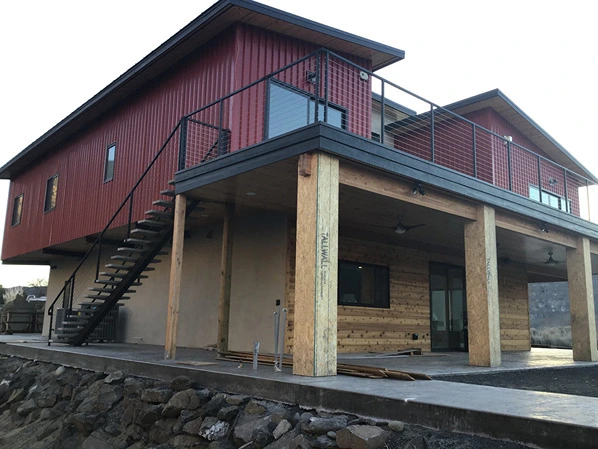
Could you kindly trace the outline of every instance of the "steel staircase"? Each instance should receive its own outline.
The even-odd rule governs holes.
[[[128,232],[127,236],[110,259],[110,263],[105,264],[105,271],[99,271],[93,286],[88,288],[89,293],[84,297],[90,301],[74,304],[66,310],[54,329],[53,341],[78,346],[91,341],[101,341],[114,332],[107,332],[108,328],[117,326],[118,308],[124,305],[124,301],[130,299],[129,294],[135,293],[134,287],[142,285],[142,281],[148,278],[147,272],[156,270],[152,265],[159,263],[161,259],[155,258],[168,253],[160,251],[172,237],[174,210],[174,190],[164,190],[160,192],[162,198],[153,202],[154,208],[145,212],[146,218],[136,222],[136,227]],[[190,200],[187,206],[187,216],[191,213],[200,202],[196,200]]]

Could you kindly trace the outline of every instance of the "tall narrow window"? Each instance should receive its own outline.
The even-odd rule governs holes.
[[[56,206],[57,197],[58,181],[58,174],[57,174],[47,180],[46,192],[45,199],[44,208],[44,212],[48,212],[54,210]]]
[[[14,226],[20,224],[22,215],[23,199],[23,194],[19,194],[14,200],[12,215],[11,225]]]
[[[105,182],[112,180],[114,176],[114,168],[115,158],[116,144],[112,144],[107,147],[106,152],[105,162],[104,181]]]

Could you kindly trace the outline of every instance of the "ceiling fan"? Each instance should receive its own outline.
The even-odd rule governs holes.
[[[548,256],[548,258],[544,263],[548,265],[556,265],[560,263],[560,261],[555,260],[553,257],[553,251],[548,251],[549,258]]]
[[[391,229],[396,233],[400,235],[405,233],[413,229],[421,227],[427,225],[424,223],[412,225],[406,225],[404,221],[404,217],[399,214],[397,224],[393,226],[389,226],[373,225],[373,226],[382,228]]]

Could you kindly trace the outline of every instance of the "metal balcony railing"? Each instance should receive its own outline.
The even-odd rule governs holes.
[[[594,182],[512,141],[511,137],[500,135],[425,99],[332,52],[321,50],[304,57],[240,89],[185,116],[181,122],[182,143],[179,158],[179,170],[189,168],[225,154],[251,146],[318,121],[322,121],[349,132],[464,174],[571,214],[589,218],[589,188]]]

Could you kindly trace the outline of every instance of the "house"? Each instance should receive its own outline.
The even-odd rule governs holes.
[[[468,351],[471,365],[499,366],[502,351],[530,349],[527,284],[539,280],[569,280],[575,360],[596,360],[596,335],[591,284],[592,262],[598,255],[598,226],[582,218],[584,190],[598,180],[500,91],[492,91],[442,108],[377,75],[378,70],[403,59],[405,52],[247,0],[221,0],[2,167],[0,177],[11,180],[2,259],[7,263],[51,265],[44,332],[52,342],[79,345],[87,341],[114,339],[118,328],[121,341],[165,345],[166,358],[175,358],[176,346],[250,350],[258,340],[265,352],[274,350],[272,322],[277,300],[287,309],[284,348],[294,355],[294,373],[311,376],[334,375],[338,352],[388,351],[409,348]]]

